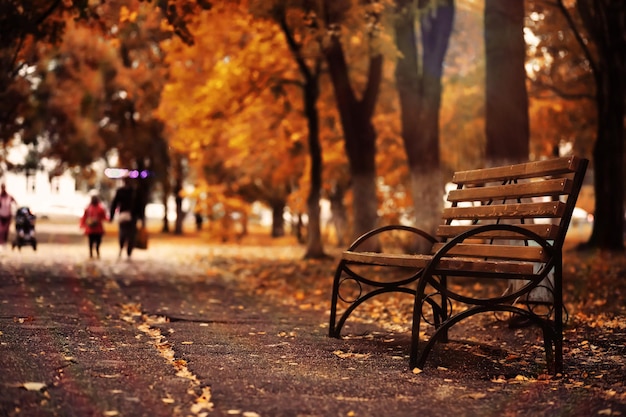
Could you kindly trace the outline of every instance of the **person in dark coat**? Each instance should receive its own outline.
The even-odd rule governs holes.
[[[139,210],[140,204],[137,191],[133,185],[130,178],[125,178],[123,186],[118,188],[115,195],[110,208],[110,221],[112,221],[117,213],[119,228],[119,252],[118,257],[121,257],[125,246],[128,258],[130,258],[134,247],[135,238],[137,231],[137,220],[140,219],[143,221],[143,217]]]

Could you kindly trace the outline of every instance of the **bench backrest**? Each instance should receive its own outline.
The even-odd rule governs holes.
[[[444,222],[437,230],[438,237],[443,242],[479,225],[494,223],[512,223],[531,231],[551,242],[553,247],[560,251],[562,247],[588,164],[588,160],[573,156],[506,166],[456,172],[451,181],[457,185],[457,189],[450,191],[447,197],[452,206],[444,209],[442,215]],[[532,262],[544,262],[547,256],[540,246],[527,245],[527,237],[522,235],[501,230],[494,230],[473,237],[472,241],[455,247],[448,255],[470,257],[483,257]],[[441,247],[442,243],[434,246],[435,251]]]

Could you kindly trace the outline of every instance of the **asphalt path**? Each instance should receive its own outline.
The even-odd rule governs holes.
[[[0,416],[381,416],[594,415],[607,408],[606,399],[581,386],[572,392],[560,382],[502,383],[487,376],[451,374],[443,366],[418,375],[407,369],[407,336],[334,339],[326,337],[328,313],[273,303],[237,285],[238,276],[210,261],[214,256],[245,253],[251,257],[272,257],[271,248],[208,244],[195,236],[171,237],[153,234],[148,251],[136,251],[131,260],[118,259],[114,232],[110,230],[105,237],[101,259],[89,259],[86,239],[74,223],[60,225],[38,224],[39,245],[36,252],[26,246],[20,251],[4,248],[0,256]],[[461,369],[464,359],[480,375],[482,362],[459,355],[458,362],[449,368]],[[290,253],[295,261],[302,257],[302,248],[294,247]],[[363,334],[370,334],[373,329],[364,327]]]

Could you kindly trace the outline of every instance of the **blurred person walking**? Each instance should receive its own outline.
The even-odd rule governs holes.
[[[14,207],[17,207],[17,203],[13,196],[9,194],[6,190],[6,186],[3,182],[0,186],[0,249],[4,249],[8,241],[8,234],[13,214]]]
[[[133,186],[131,179],[127,177],[124,179],[124,183],[122,187],[118,188],[115,195],[110,208],[110,222],[115,218],[116,211],[119,225],[118,238],[119,236],[119,252],[118,257],[121,257],[123,251],[125,246],[128,258],[130,258],[134,247],[137,230],[137,220],[142,217],[139,212],[138,208],[140,203],[138,198],[136,189]]]
[[[97,258],[100,258],[100,249],[102,238],[105,233],[103,223],[104,221],[108,220],[108,215],[106,210],[101,202],[96,190],[90,192],[91,198],[89,205],[86,208],[83,215],[80,220],[80,227],[85,229],[85,233],[88,237],[89,249],[89,257],[93,258],[94,248],[96,253]]]

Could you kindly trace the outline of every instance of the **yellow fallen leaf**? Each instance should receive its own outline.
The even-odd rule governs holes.
[[[170,398],[163,398],[161,399],[163,403],[169,404],[173,404],[175,401],[174,399]]]
[[[119,378],[123,375],[119,374],[100,374],[99,377],[109,379]]]
[[[423,370],[419,368],[415,367],[417,368],[413,368],[412,372],[414,373],[412,374],[419,374],[423,372]]]
[[[118,416],[119,414],[120,413],[116,410],[111,410],[103,412],[104,416],[111,417]]]
[[[483,393],[472,393],[467,395],[473,399],[482,399],[487,397],[487,394]]]
[[[370,354],[365,354],[350,352],[344,352],[340,350],[337,350],[332,353],[334,354],[340,358],[344,359],[348,358],[363,359],[367,359],[372,355]]]
[[[35,382],[26,382],[21,385],[27,390],[30,391],[39,391],[47,386],[46,385],[45,383]]]
[[[608,409],[605,409],[598,411],[597,415],[612,415],[612,409],[610,408],[606,408]]]
[[[184,345],[189,345],[193,344],[193,341],[184,341],[180,343]]]

